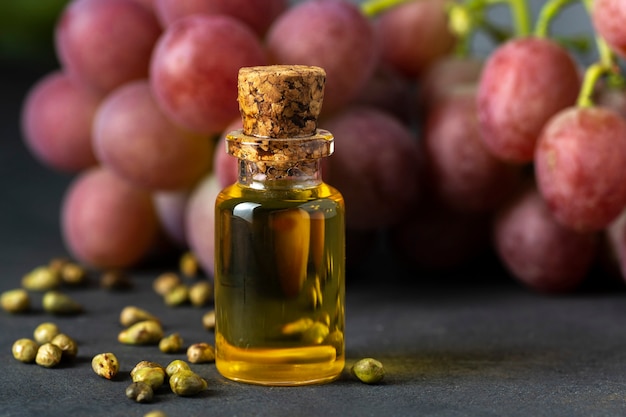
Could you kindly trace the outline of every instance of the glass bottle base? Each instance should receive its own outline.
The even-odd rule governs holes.
[[[336,357],[336,348],[327,345],[272,349],[244,349],[231,346],[223,342],[216,353],[216,366],[221,375],[232,380],[253,384],[275,386],[291,386],[321,384],[330,382],[338,378],[345,365],[345,359]]]

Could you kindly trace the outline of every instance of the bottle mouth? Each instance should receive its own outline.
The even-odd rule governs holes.
[[[285,138],[274,138],[246,135],[241,128],[226,134],[226,152],[239,159],[256,162],[277,163],[293,162],[318,159],[330,156],[334,151],[334,137],[328,130],[317,129],[313,135]]]

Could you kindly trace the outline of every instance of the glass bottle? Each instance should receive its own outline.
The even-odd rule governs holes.
[[[344,203],[340,192],[322,181],[320,160],[333,152],[333,135],[316,127],[323,96],[325,73],[321,68],[304,66],[264,66],[244,68],[239,71],[239,100],[244,128],[227,134],[227,151],[239,159],[238,181],[221,192],[216,201],[215,307],[216,311],[216,367],[222,375],[233,380],[264,385],[300,385],[328,382],[337,378],[345,365],[344,346],[345,248],[344,227]]]

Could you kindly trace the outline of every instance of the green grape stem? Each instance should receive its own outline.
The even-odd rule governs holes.
[[[615,67],[615,57],[613,53],[602,37],[596,33],[595,36],[599,57],[599,61],[605,66],[611,68]],[[582,0],[582,1],[589,16],[592,14],[593,4],[593,0]]]
[[[611,68],[606,66],[603,63],[599,62],[588,67],[585,73],[584,80],[577,101],[577,107],[593,107],[594,103],[592,99],[596,84],[599,79],[611,71]]]
[[[360,7],[363,14],[371,18],[378,15],[389,9],[408,2],[413,0],[365,0]]]
[[[516,37],[524,37],[530,35],[531,31],[531,24],[529,8],[527,0],[509,0],[510,5],[513,19],[516,30]]]
[[[468,0],[465,5],[470,11],[481,14],[487,7],[500,4],[508,5],[511,10],[511,14],[514,25],[516,37],[523,37],[529,35],[531,32],[531,23],[529,7],[526,0]]]
[[[614,54],[603,38],[597,33],[595,33],[596,45],[598,52],[598,62],[588,67],[586,71],[581,90],[578,97],[577,104],[580,107],[590,107],[594,105],[592,97],[597,83],[600,78],[607,76],[610,85],[624,86],[625,82],[624,77],[622,76]],[[582,0],[588,15],[591,15],[593,6],[593,0]]]
[[[545,38],[549,36],[549,28],[552,21],[561,11],[565,7],[580,0],[548,0],[541,9],[534,31],[534,35],[541,38]]]

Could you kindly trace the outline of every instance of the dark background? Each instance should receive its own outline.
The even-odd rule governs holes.
[[[0,311],[0,416],[141,416],[153,409],[162,409],[170,416],[345,416],[406,416],[617,416],[626,414],[626,295],[621,283],[609,285],[599,273],[590,275],[591,284],[573,294],[557,296],[538,295],[515,283],[491,258],[449,275],[437,275],[408,268],[382,247],[373,258],[348,270],[346,335],[348,366],[361,357],[372,356],[382,361],[388,373],[383,383],[371,387],[354,380],[346,370],[339,380],[328,385],[293,388],[258,387],[231,382],[219,376],[213,365],[194,365],[194,369],[209,381],[209,390],[193,398],[178,398],[167,389],[158,392],[154,404],[137,404],[125,398],[124,389],[130,382],[129,371],[139,360],[151,360],[166,364],[185,355],[165,355],[155,347],[128,347],[117,342],[119,311],[128,304],[146,308],[161,318],[167,332],[180,332],[187,344],[202,341],[213,342],[213,334],[203,329],[199,320],[206,309],[166,307],[150,286],[164,265],[148,265],[130,272],[136,287],[127,292],[107,292],[97,287],[95,275],[90,286],[69,291],[87,310],[77,317],[52,317],[40,309],[41,294],[33,294],[33,312],[15,316]],[[0,78],[0,292],[19,286],[22,275],[53,257],[67,255],[59,230],[59,206],[71,176],[52,172],[35,160],[23,145],[19,127],[20,108],[27,88],[56,65],[45,36],[38,52],[25,54],[23,49],[3,49]],[[77,361],[52,369],[19,363],[11,356],[11,346],[16,339],[31,336],[35,327],[43,321],[54,321],[80,344]],[[121,361],[121,372],[112,382],[95,376],[89,362],[96,353],[113,351]],[[564,30],[583,28],[586,21],[575,14],[563,24]]]

